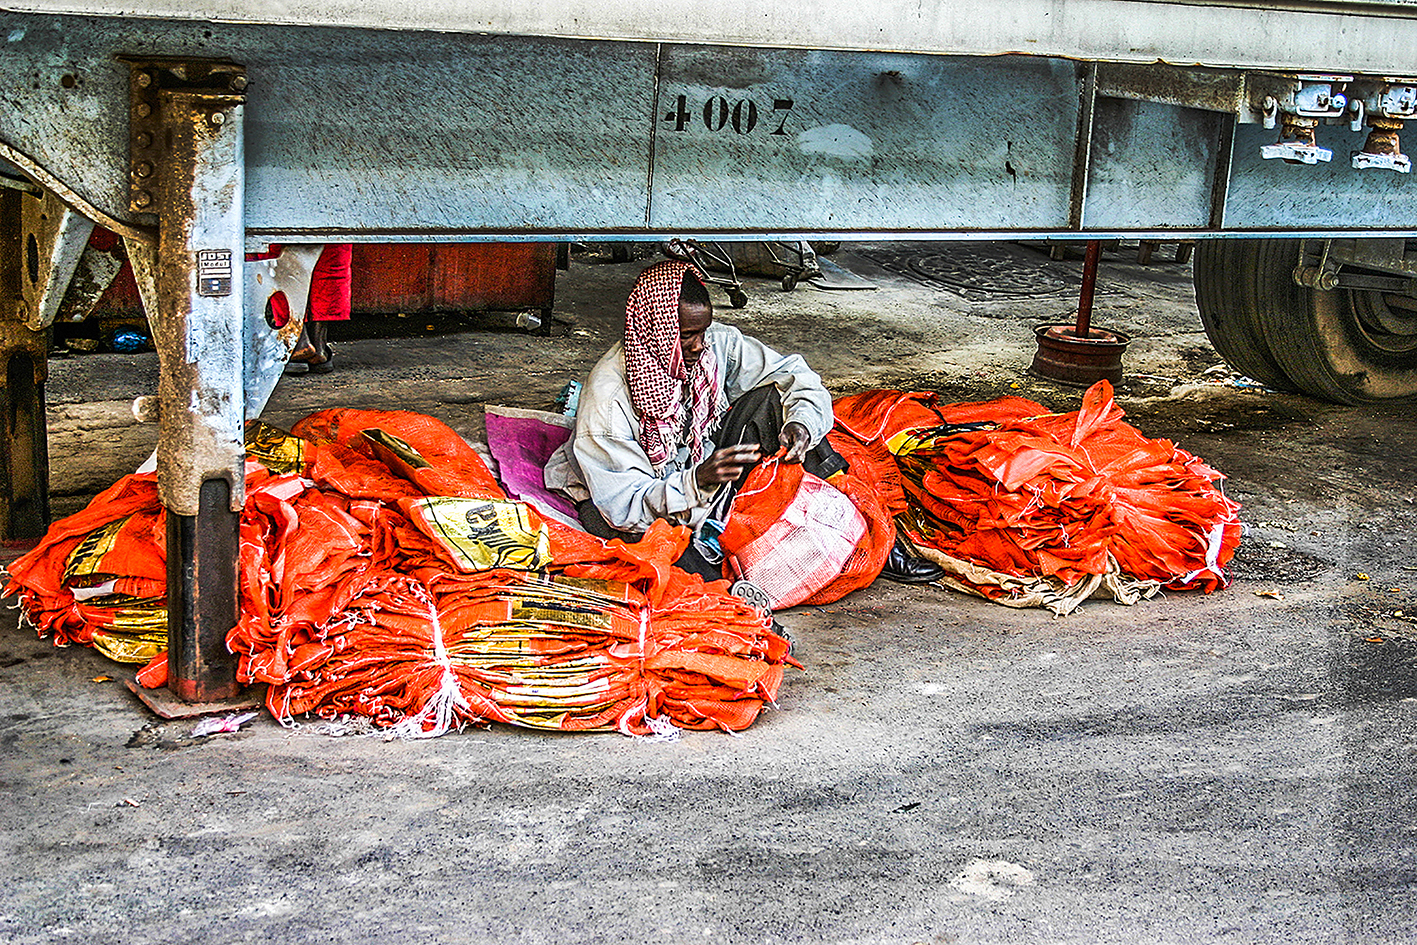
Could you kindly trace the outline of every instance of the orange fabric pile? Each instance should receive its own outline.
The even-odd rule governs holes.
[[[1114,569],[1131,578],[1171,588],[1212,590],[1229,583],[1224,569],[1240,540],[1239,506],[1220,491],[1221,474],[1170,441],[1149,439],[1124,420],[1105,380],[1087,390],[1080,410],[1053,415],[1040,405],[1014,396],[987,403],[938,405],[930,394],[878,391],[837,400],[833,442],[861,476],[874,482],[886,506],[899,515],[918,546],[1010,576],[1052,578],[1067,586]],[[987,596],[1000,596],[1000,588],[976,587]]]
[[[95,498],[87,508],[52,525],[42,543],[9,566],[10,580],[3,596],[19,594],[23,614],[42,636],[53,636],[56,645],[93,644],[95,634],[101,634],[118,620],[122,611],[159,600],[165,609],[165,520],[158,499],[154,474],[126,476]]]
[[[770,631],[770,620],[725,591],[671,567],[689,539],[684,529],[656,526],[639,543],[607,542],[529,513],[548,532],[551,563],[544,572],[494,570],[466,573],[438,540],[410,520],[407,503],[428,496],[506,499],[475,451],[438,420],[411,413],[330,409],[304,419],[291,437],[257,423],[248,426],[247,500],[240,527],[240,619],[228,638],[241,681],[269,683],[267,705],[279,719],[310,711],[327,718],[353,712],[410,735],[434,735],[469,722],[492,721],[563,730],[615,730],[641,735],[676,727],[742,730],[775,698],[790,660],[787,642]],[[58,523],[37,548],[11,566],[6,594],[18,593],[29,622],[60,643],[89,641],[94,626],[64,572],[78,545],[119,520],[133,522],[111,557],[139,565],[139,573],[117,575],[145,594],[164,595],[163,513],[151,475],[126,477],[77,515]]]
[[[431,586],[408,576],[391,577],[352,604],[346,624],[326,637],[314,672],[296,671],[293,683],[279,688],[279,714],[366,715],[383,725],[404,727],[417,736],[467,721],[492,721],[560,731],[620,729],[628,734],[648,732],[657,720],[672,720],[677,727],[742,729],[752,723],[765,700],[772,700],[782,680],[787,644],[777,637],[758,632],[752,612],[743,607],[739,620],[705,622],[703,614],[725,606],[721,596],[681,571],[667,607],[653,609],[638,591],[618,582],[495,570],[475,575],[436,575]]]

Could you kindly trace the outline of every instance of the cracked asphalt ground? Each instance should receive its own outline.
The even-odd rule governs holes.
[[[879,583],[834,605],[783,612],[807,669],[789,675],[778,706],[739,738],[699,732],[664,743],[605,735],[553,736],[493,726],[419,743],[330,735],[313,723],[286,730],[264,715],[235,734],[192,738],[192,723],[158,721],[117,682],[122,670],[90,650],[56,648],[0,617],[1,939],[10,942],[653,943],[1406,943],[1417,940],[1417,546],[1412,481],[1417,431],[1414,407],[1347,408],[1248,387],[1221,368],[1201,330],[1184,264],[1139,265],[1128,250],[1105,255],[1093,322],[1132,334],[1119,401],[1144,433],[1172,439],[1224,471],[1249,527],[1227,589],[1211,595],[1175,594],[1129,607],[1094,600],[1064,620],[936,590]],[[775,278],[747,278],[748,307],[718,314],[784,349],[802,351],[837,393],[896,386],[973,400],[1013,393],[1072,410],[1081,392],[1028,377],[1035,323],[1068,320],[1079,263],[1018,246],[848,244],[832,259],[877,286],[875,290],[782,292]],[[625,292],[646,258],[616,265],[582,253],[559,278],[551,338],[513,331],[509,317],[411,318],[350,325],[331,376],[283,379],[265,416],[280,425],[328,405],[411,408],[435,415],[475,440],[486,402],[544,408],[614,340]],[[133,423],[127,404],[154,387],[153,354],[56,357],[49,389],[54,504],[68,512],[148,455],[156,430]]]

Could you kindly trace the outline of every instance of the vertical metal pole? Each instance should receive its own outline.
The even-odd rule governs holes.
[[[58,311],[94,227],[93,220],[64,203],[57,194],[32,183],[11,181],[0,199],[0,291],[0,439],[0,540],[27,541],[41,537],[49,525],[48,461],[44,385],[47,375],[49,328]]]
[[[235,679],[236,661],[226,647],[226,637],[237,621],[238,605],[235,564],[239,550],[238,528],[239,514],[229,509],[229,488],[226,482],[216,477],[201,484],[198,515],[179,515],[169,511],[166,519],[169,657],[169,689],[182,701],[211,702],[236,696],[240,688]]]
[[[238,516],[244,500],[242,294],[239,277],[244,245],[244,100],[232,84],[214,85],[198,63],[135,71],[135,88],[156,91],[160,134],[142,139],[135,153],[135,205],[158,213],[160,238],[148,277],[156,284],[157,310],[151,322],[159,358],[160,433],[158,447],[159,492],[167,512],[169,688],[182,701],[209,702],[236,696],[235,659],[226,648],[226,637],[237,621]]]
[[[1090,323],[1095,291],[1096,280],[1101,250],[1101,240],[1088,240],[1087,244],[1075,331],[1075,337],[1086,339],[1090,336]]]
[[[1231,182],[1237,119],[1227,117],[1221,120],[1216,150],[1216,165],[1212,181],[1209,224],[1212,229],[1223,229],[1225,225],[1227,206]],[[1178,262],[1183,261],[1179,257],[1178,249]]]
[[[0,497],[0,540],[25,541],[42,537],[50,524],[48,485],[47,428],[42,378],[47,367],[42,343],[38,351],[6,349],[4,386],[0,391],[0,409],[3,415],[3,443],[0,447],[0,474],[4,479],[4,490]]]
[[[30,324],[35,314],[27,301],[25,289],[39,281],[46,271],[37,242],[32,240],[23,223],[22,201],[38,202],[41,198],[21,190],[0,189],[0,540],[25,541],[42,537],[49,524],[48,464],[44,385],[47,374],[47,332],[35,330]]]

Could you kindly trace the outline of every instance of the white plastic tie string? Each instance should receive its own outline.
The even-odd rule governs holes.
[[[428,606],[434,649],[434,660],[443,670],[440,686],[417,715],[407,717],[389,729],[388,739],[423,739],[441,736],[456,727],[456,709],[468,709],[469,705],[461,691],[454,668],[444,642],[435,599],[420,588],[414,595]]]

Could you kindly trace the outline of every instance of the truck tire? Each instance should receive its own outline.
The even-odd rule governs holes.
[[[1298,240],[1262,239],[1255,268],[1263,295],[1259,307],[1261,323],[1276,361],[1299,390],[1318,398],[1352,405],[1400,400],[1417,396],[1417,312],[1410,301],[1374,290],[1347,289],[1319,290],[1298,286],[1291,277],[1298,255]]]
[[[1273,389],[1296,390],[1295,385],[1276,360],[1262,327],[1259,310],[1263,296],[1256,261],[1262,240],[1210,239],[1197,242],[1193,272],[1197,304],[1206,334],[1218,353],[1235,370]]]

